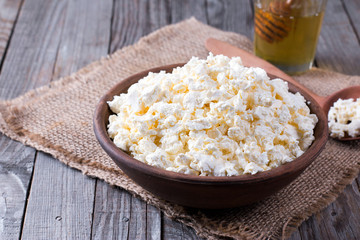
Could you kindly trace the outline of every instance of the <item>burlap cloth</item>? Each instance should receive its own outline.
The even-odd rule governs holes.
[[[327,206],[358,174],[360,163],[360,141],[344,142],[329,140],[324,151],[302,175],[290,185],[276,194],[258,203],[245,207],[224,210],[210,211],[189,209],[158,199],[135,184],[117,167],[101,148],[95,138],[92,127],[92,116],[99,98],[112,86],[126,77],[148,68],[186,61],[192,56],[206,57],[208,53],[204,46],[205,40],[209,37],[220,39],[248,50],[252,49],[252,43],[245,37],[238,34],[222,31],[203,24],[193,18],[183,22],[165,27],[141,39],[138,43],[124,48],[111,55],[80,70],[76,73],[35,90],[13,100],[0,102],[0,131],[11,138],[50,154],[71,167],[81,170],[84,174],[102,179],[109,183],[125,189],[150,204],[159,208],[168,216],[189,226],[193,227],[199,236],[214,239],[228,237],[239,239],[247,239],[284,238],[289,237],[292,231],[311,215]],[[349,76],[318,69],[314,69],[296,79],[322,96],[348,86],[360,84],[360,76]]]

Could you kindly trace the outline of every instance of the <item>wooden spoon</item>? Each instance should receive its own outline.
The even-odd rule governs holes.
[[[233,57],[240,56],[244,65],[248,67],[259,67],[264,69],[267,73],[272,74],[287,81],[309,93],[319,104],[327,116],[330,108],[338,99],[346,99],[353,98],[355,99],[360,97],[360,86],[352,86],[338,91],[326,97],[320,96],[316,94],[299,83],[294,79],[273,65],[266,61],[246,51],[236,47],[230,44],[213,38],[206,39],[206,48],[214,54],[221,54],[229,57]],[[354,140],[360,139],[360,137],[351,137],[347,136],[339,139],[343,141]]]

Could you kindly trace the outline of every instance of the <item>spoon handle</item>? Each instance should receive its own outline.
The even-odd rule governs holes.
[[[268,62],[242,49],[236,47],[228,43],[212,38],[207,38],[205,45],[208,50],[215,54],[221,54],[225,55],[229,57],[233,57],[240,56],[244,65],[248,67],[259,67],[264,69],[268,73],[277,76],[282,79],[287,81],[306,92],[310,95],[317,101],[322,104],[323,100],[323,97],[317,95],[307,88],[299,83],[294,79],[290,76],[285,73],[281,70]]]

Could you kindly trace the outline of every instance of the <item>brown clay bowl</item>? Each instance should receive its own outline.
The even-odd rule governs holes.
[[[319,120],[314,131],[315,136],[315,140],[310,147],[303,155],[291,162],[285,164],[277,168],[251,175],[246,175],[230,177],[220,177],[196,176],[177,173],[154,167],[146,164],[135,159],[115,146],[107,133],[108,116],[112,113],[107,104],[114,96],[127,91],[130,86],[148,74],[148,72],[158,72],[161,70],[170,71],[175,67],[183,65],[184,64],[177,64],[175,65],[165,66],[152,69],[136,74],[120,82],[108,91],[100,100],[94,114],[94,128],[95,134],[100,144],[105,151],[122,170],[129,177],[135,182],[146,190],[162,199],[185,206],[200,208],[207,208],[216,209],[236,207],[252,203],[263,199],[285,187],[303,172],[321,152],[327,140],[328,133],[326,116],[317,102],[308,94],[289,82],[289,87],[291,92],[300,92],[311,104],[309,105],[311,112],[316,114]],[[270,78],[275,78],[275,76],[270,76]]]

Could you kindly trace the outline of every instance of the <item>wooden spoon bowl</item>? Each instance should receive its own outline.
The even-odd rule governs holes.
[[[313,97],[317,100],[327,116],[330,109],[338,99],[355,99],[360,98],[360,86],[354,86],[346,88],[345,88],[338,91],[326,97],[319,96],[313,93]],[[344,135],[346,136],[338,139],[342,141],[347,141],[356,140],[360,139],[360,136],[356,137],[351,137],[347,135]]]
[[[316,114],[319,120],[314,130],[315,140],[306,152],[298,158],[279,167],[252,175],[248,174],[239,176],[227,177],[196,176],[173,172],[151,166],[137,160],[121,150],[116,146],[107,134],[107,128],[109,115],[113,114],[109,108],[107,102],[112,100],[114,96],[126,92],[129,87],[145,76],[150,72],[158,72],[161,70],[170,71],[175,67],[183,65],[184,64],[176,64],[152,69],[136,74],[120,82],[107,92],[100,100],[94,114],[93,124],[95,134],[100,144],[105,151],[122,170],[130,178],[139,185],[151,193],[160,198],[175,203],[191,207],[217,209],[235,207],[241,206],[261,200],[278,191],[289,184],[305,170],[320,153],[325,145],[328,133],[326,117],[319,104],[306,92],[290,83],[289,84],[290,92],[299,92],[311,103],[309,107],[312,113]],[[276,76],[270,75],[270,78],[276,78]]]

